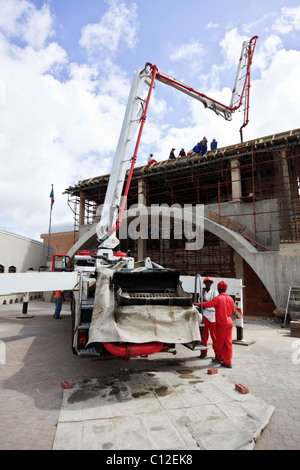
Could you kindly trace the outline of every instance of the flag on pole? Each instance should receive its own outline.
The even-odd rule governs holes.
[[[54,196],[53,184],[52,187],[51,192],[49,198],[50,196],[51,202],[51,211],[53,206],[53,205],[55,201]]]

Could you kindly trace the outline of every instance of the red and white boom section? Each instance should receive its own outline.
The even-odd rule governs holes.
[[[137,157],[141,137],[146,118],[151,95],[156,81],[169,85],[203,103],[204,107],[213,111],[227,120],[232,120],[232,113],[239,109],[244,102],[244,122],[240,130],[242,137],[242,128],[248,124],[249,118],[250,72],[254,52],[258,36],[253,36],[250,40],[243,43],[230,104],[225,105],[188,86],[158,69],[156,65],[146,63],[145,68],[137,70],[134,74],[120,136],[114,159],[100,221],[97,227],[97,238],[100,243],[98,250],[110,250],[116,247],[119,242],[115,235],[121,223],[126,204],[133,171]],[[149,86],[147,100],[140,99],[142,88],[145,80]],[[129,157],[130,149],[139,126],[139,131],[134,150],[133,157]],[[131,164],[126,184],[124,195],[122,194],[127,168],[129,160]],[[120,208],[121,198],[123,203]]]
[[[244,40],[240,56],[230,104],[227,106],[199,92],[161,71],[154,65],[147,63],[145,67],[149,66],[155,76],[156,80],[171,86],[199,101],[203,103],[204,107],[210,109],[227,120],[231,120],[232,113],[241,107],[245,100],[245,104],[247,121],[244,125],[248,124],[249,108],[250,69],[255,48],[258,37],[254,35],[249,42]]]

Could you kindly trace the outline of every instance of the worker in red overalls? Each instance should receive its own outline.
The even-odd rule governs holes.
[[[214,306],[209,308],[204,308],[203,313],[204,329],[202,343],[203,346],[207,347],[208,339],[210,334],[212,341],[212,346],[216,355],[216,347],[215,324],[215,310]],[[209,277],[206,277],[203,282],[205,286],[203,289],[203,302],[209,301],[213,299],[218,296],[218,292],[212,289],[213,279]],[[200,355],[201,360],[202,359],[207,357],[207,350],[203,350]]]
[[[206,308],[215,307],[215,313],[216,327],[215,331],[216,337],[216,355],[213,361],[221,364],[222,367],[232,368],[232,333],[233,323],[230,316],[235,313],[235,307],[233,299],[226,293],[227,285],[224,281],[220,281],[217,286],[219,295],[210,301],[203,302],[203,307]],[[201,305],[200,303],[195,305]]]

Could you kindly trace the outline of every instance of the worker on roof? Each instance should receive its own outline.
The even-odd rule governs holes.
[[[200,151],[201,155],[205,155],[207,151],[207,138],[205,137],[204,136],[200,143],[201,149]]]
[[[217,148],[218,143],[217,142],[215,138],[214,137],[210,145],[211,150],[216,150]]]
[[[215,307],[216,333],[216,355],[212,362],[220,363],[222,367],[232,368],[232,332],[233,324],[231,317],[235,312],[235,305],[233,300],[226,291],[228,286],[224,281],[220,281],[217,286],[219,295],[212,300],[203,302],[203,307],[206,308]],[[196,304],[200,307],[201,303]]]
[[[169,159],[176,159],[176,157],[174,153],[175,148],[172,148],[170,152]]]
[[[194,147],[193,150],[194,153],[200,153],[201,151],[201,146],[199,141]]]
[[[180,152],[179,153],[179,157],[187,156],[186,155],[186,153],[184,148],[181,148]]]
[[[154,163],[156,163],[158,162],[154,159],[153,154],[150,154],[148,158],[148,165],[150,165]]]
[[[210,334],[212,341],[212,346],[216,356],[216,347],[215,324],[215,307],[211,307],[209,308],[204,308],[203,312],[204,328],[202,343],[203,346],[207,347],[208,339]],[[212,289],[213,279],[209,277],[206,277],[203,282],[205,286],[203,289],[203,301],[209,301],[213,299],[218,296],[218,292],[216,290]],[[203,350],[200,355],[201,359],[207,357],[207,350]]]

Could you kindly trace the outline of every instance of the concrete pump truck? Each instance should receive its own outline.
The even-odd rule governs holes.
[[[111,171],[100,220],[96,230],[98,246],[89,252],[76,255],[74,269],[70,263],[64,267],[53,266],[53,272],[25,273],[1,275],[2,283],[0,295],[15,292],[46,291],[61,289],[72,289],[71,309],[72,317],[72,349],[75,354],[100,355],[109,353],[124,358],[140,355],[146,355],[163,351],[175,352],[175,344],[185,344],[192,349],[201,343],[199,325],[201,321],[201,313],[194,305],[195,298],[191,292],[184,289],[179,271],[157,265],[148,258],[140,262],[116,252],[119,242],[116,235],[121,225],[136,159],[152,91],[156,81],[169,85],[203,103],[204,107],[210,109],[227,120],[231,120],[232,113],[244,104],[244,123],[240,130],[248,124],[249,108],[250,72],[257,36],[243,43],[230,104],[226,106],[180,82],[149,63],[134,73],[122,127]],[[242,288],[240,280],[232,281],[232,292],[235,297],[237,312],[241,311],[242,297]],[[197,275],[194,282],[195,290],[201,297],[202,289],[201,276]],[[150,85],[146,101],[140,98],[144,83]],[[138,133],[132,158],[128,158],[137,132]],[[125,190],[123,194],[128,162],[130,163]],[[81,261],[85,261],[85,266],[81,265]],[[187,286],[188,279],[184,279]]]

